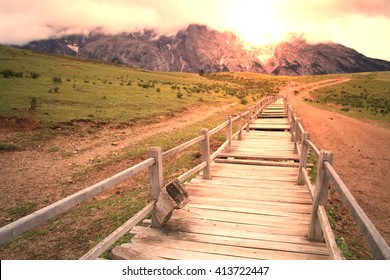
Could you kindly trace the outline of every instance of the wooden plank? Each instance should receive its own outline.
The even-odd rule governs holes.
[[[228,236],[240,238],[257,240],[279,242],[301,244],[307,244],[324,248],[326,244],[322,242],[314,242],[307,239],[305,230],[296,231],[291,235],[291,230],[252,225],[237,225],[225,222],[190,219],[183,222],[182,220],[174,218],[165,226],[166,231],[197,233],[207,234],[213,236],[215,235],[220,236]]]
[[[245,187],[239,188],[235,186],[218,185],[214,185],[211,187],[207,184],[196,184],[194,183],[186,188],[190,193],[195,194],[196,192],[200,192],[204,195],[210,195],[215,192],[228,192],[233,194],[231,195],[229,194],[225,197],[233,196],[237,193],[242,192],[244,188],[247,194],[259,196],[259,197],[264,196],[274,196],[282,198],[284,197],[291,198],[301,198],[311,202],[311,198],[306,191],[297,191],[289,189],[277,188],[279,189],[273,188],[249,187]]]
[[[330,253],[330,257],[331,259],[340,260],[344,259],[341,252],[336,243],[335,237],[331,228],[324,206],[320,205],[319,204],[318,211],[318,217],[322,227],[324,234],[324,238],[325,238],[329,253]]]
[[[115,260],[163,260],[163,258],[159,257],[156,256],[156,255],[144,252],[144,250],[136,250],[130,246],[129,246],[124,245],[113,248],[110,253],[110,259]]]
[[[189,208],[196,207],[196,204],[223,206],[230,205],[233,209],[236,207],[242,207],[245,209],[251,209],[259,213],[263,212],[272,211],[289,214],[299,213],[306,214],[310,213],[311,208],[309,204],[300,204],[284,202],[263,201],[251,200],[247,200],[232,198],[217,199],[213,198],[207,198],[199,196],[191,196],[189,203]]]
[[[299,213],[288,211],[283,212],[283,211],[265,209],[265,207],[261,208],[257,207],[249,207],[245,204],[236,206],[230,205],[227,206],[223,205],[217,205],[205,204],[199,201],[199,203],[194,203],[192,200],[189,204],[187,209],[203,209],[234,212],[245,214],[247,213],[265,215],[274,216],[287,217],[296,218],[309,219],[310,213]]]
[[[273,216],[264,215],[253,213],[247,213],[244,215],[240,213],[228,211],[225,212],[216,210],[191,208],[190,207],[189,212],[183,211],[185,210],[176,211],[175,216],[181,218],[188,217],[208,220],[213,221],[219,221],[230,222],[239,224],[243,224],[262,225],[272,227],[285,228],[287,229],[299,227],[305,228],[307,230],[309,223],[309,219],[303,218],[297,218],[293,220],[287,217]]]
[[[131,232],[136,235],[135,239],[139,238],[146,239],[151,237],[164,241],[168,239],[176,241],[182,241],[182,240],[201,243],[202,247],[205,244],[220,245],[236,247],[254,249],[262,249],[278,251],[311,254],[315,254],[327,256],[328,255],[326,247],[315,246],[308,244],[300,244],[285,242],[266,241],[255,239],[249,239],[218,235],[211,236],[207,234],[180,232],[164,232],[143,227],[137,227]]]
[[[268,166],[283,167],[290,167],[299,168],[299,163],[294,162],[292,161],[288,162],[268,161],[255,160],[243,159],[236,159],[232,158],[228,159],[224,159],[216,158],[213,162],[220,163],[233,164],[254,165]],[[307,166],[311,167],[315,166],[312,164],[307,164]]]
[[[242,200],[251,200],[255,199],[259,201],[266,201],[283,202],[287,203],[306,204],[311,204],[311,198],[300,197],[272,195],[262,194],[258,194],[250,192],[251,193],[244,192],[243,190],[239,190],[229,193],[231,194],[226,194],[225,198],[230,199],[236,197]],[[191,189],[188,194],[203,197],[207,197],[212,195],[215,196],[220,196],[227,192],[226,191],[220,190],[211,190],[206,193],[204,191]]]
[[[145,247],[156,247],[174,249],[180,248],[182,250],[193,252],[199,252],[244,258],[259,259],[328,259],[328,257],[320,254],[300,253],[281,251],[276,251],[252,248],[245,248],[241,247],[217,244],[212,244],[201,242],[197,242],[184,240],[172,239],[165,237],[146,235],[142,236],[137,234],[133,237],[134,243],[141,244]],[[157,256],[159,252],[156,252]]]
[[[206,180],[199,176],[191,180],[191,184],[198,185],[207,185],[208,188],[212,188],[216,185],[229,186],[240,188],[242,190],[243,187],[254,188],[258,189],[265,188],[269,188],[278,189],[286,191],[290,191],[292,190],[298,192],[303,192],[307,193],[308,191],[306,187],[297,185],[296,182],[286,182],[281,185],[279,182],[268,181],[260,182],[258,181],[239,178],[234,179],[221,177],[217,179],[210,180]],[[193,185],[187,185],[188,189]]]
[[[240,154],[236,152],[232,151],[228,152],[221,152],[223,153],[219,154],[219,157],[226,157],[224,158],[232,157],[240,159],[245,158],[249,159],[262,160],[293,160],[298,161],[299,159],[297,155],[263,155],[257,154],[259,155],[247,154]]]
[[[228,236],[233,236],[237,235],[250,236],[257,235],[260,239],[263,234],[273,235],[278,238],[282,239],[287,237],[300,238],[305,238],[307,241],[307,228],[296,227],[292,228],[272,227],[266,225],[242,224],[235,224],[228,221],[221,221],[200,219],[199,217],[189,216],[190,217],[183,216],[179,217],[174,214],[174,215],[166,226],[166,230],[173,230],[193,232],[207,232],[211,233],[217,230],[221,235],[221,231]],[[318,241],[313,243],[319,243]]]
[[[251,259],[249,258],[232,256],[215,253],[209,253],[193,251],[185,250],[181,248],[179,249],[172,246],[168,247],[161,244],[150,244],[147,242],[141,242],[139,241],[135,244],[124,244],[120,246],[124,248],[124,250],[128,249],[138,251],[140,251],[144,254],[153,256],[152,259],[178,260],[234,260]],[[127,255],[121,255],[125,257]],[[139,259],[139,257],[136,258]]]

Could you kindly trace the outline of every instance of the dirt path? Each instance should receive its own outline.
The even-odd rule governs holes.
[[[283,90],[282,94],[289,96],[294,109],[299,117],[301,117],[304,128],[310,133],[311,140],[321,149],[332,151],[334,154],[334,165],[336,170],[355,198],[385,239],[390,245],[390,204],[388,200],[390,196],[390,176],[388,175],[390,170],[390,130],[351,118],[338,113],[326,111],[309,105],[302,100],[309,97],[309,91],[324,86],[348,81],[348,79],[337,80],[337,79],[302,85],[298,85],[293,88],[287,88]],[[294,96],[293,92],[295,89],[299,90],[299,94]]]
[[[188,110],[170,118],[159,117],[158,122],[146,125],[136,125],[129,127],[91,127],[91,124],[75,123],[81,133],[75,133],[78,135],[58,136],[49,142],[44,142],[37,148],[4,153],[0,153],[0,168],[4,176],[0,176],[0,209],[7,205],[18,205],[28,202],[37,203],[37,210],[85,187],[87,187],[74,181],[73,176],[89,167],[93,167],[96,163],[110,156],[118,156],[124,148],[131,147],[154,135],[180,129],[186,126],[205,119],[218,112],[222,112],[234,105],[227,105],[219,107],[214,107],[206,104]],[[0,140],[11,136],[14,132],[7,130],[0,131]],[[4,217],[0,216],[0,225],[10,221],[1,221]],[[114,174],[104,174],[102,179]],[[90,181],[96,183],[99,177]],[[115,174],[121,170],[116,170]]]

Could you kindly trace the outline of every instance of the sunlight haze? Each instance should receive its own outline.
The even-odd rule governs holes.
[[[271,1],[257,0],[206,0],[190,1],[168,0],[164,1],[152,0],[46,0],[27,1],[0,0],[0,44],[24,44],[32,40],[46,39],[50,37],[78,33],[87,33],[98,28],[108,33],[130,32],[148,28],[152,28],[169,35],[187,27],[190,23],[205,24],[219,31],[231,31],[251,44],[258,45],[280,41],[292,34],[302,34],[310,42],[333,42],[343,44],[371,57],[390,60],[390,42],[386,33],[390,28],[390,0],[275,0]]]

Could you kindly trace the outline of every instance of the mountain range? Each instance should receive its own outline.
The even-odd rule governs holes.
[[[367,57],[356,51],[340,44],[332,43],[309,44],[302,36],[293,36],[286,41],[259,47],[250,46],[234,34],[230,32],[219,32],[204,25],[191,24],[186,29],[182,30],[171,36],[159,35],[155,30],[146,30],[135,32],[110,35],[99,32],[92,32],[87,35],[71,35],[63,37],[31,42],[21,47],[29,50],[101,60],[144,69],[160,71],[191,72],[199,73],[237,71],[264,73],[278,75],[307,75],[362,72],[381,71],[390,70],[390,62]]]

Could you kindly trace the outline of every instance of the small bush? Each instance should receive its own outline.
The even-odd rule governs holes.
[[[23,78],[23,76],[24,76],[22,72],[17,72],[13,75],[17,78]]]
[[[242,105],[246,105],[248,102],[246,98],[242,98],[241,97],[240,102]]]
[[[40,77],[40,74],[39,73],[31,72],[30,74],[32,79],[36,79]]]
[[[181,99],[183,96],[184,95],[180,92],[177,93],[177,98]]]
[[[35,97],[31,97],[30,102],[30,110],[34,112],[36,111],[37,105],[37,98]]]
[[[61,78],[56,76],[57,77],[53,77],[52,81],[55,83],[62,83],[62,79]]]
[[[345,107],[341,108],[342,111],[348,112],[349,110],[349,108]]]
[[[1,74],[2,74],[4,78],[10,78],[15,76],[15,72],[11,70],[7,69],[6,70],[2,70],[0,73]]]

